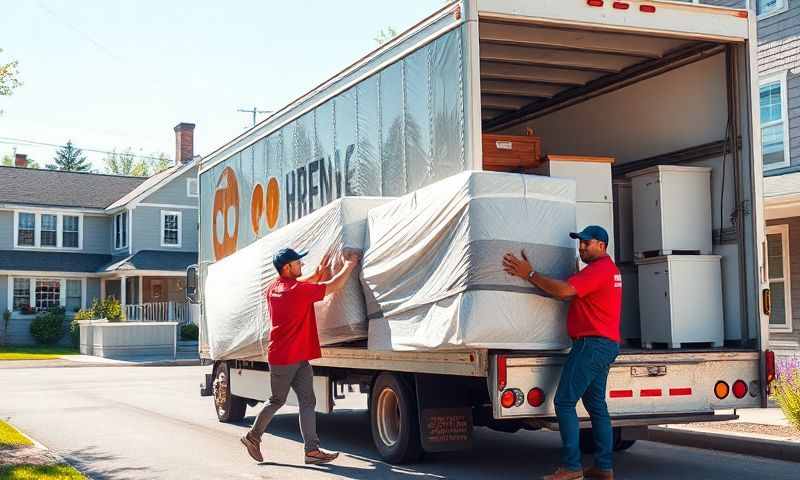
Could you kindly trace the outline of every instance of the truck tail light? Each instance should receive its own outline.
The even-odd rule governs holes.
[[[498,391],[503,391],[507,384],[507,357],[504,355],[497,355],[497,385]]]
[[[614,9],[625,10],[627,10],[631,7],[628,3],[616,1],[612,5]]]
[[[729,385],[723,381],[719,381],[715,384],[714,391],[715,395],[718,399],[723,400],[729,395],[730,389]]]
[[[514,406],[515,402],[515,393],[510,389],[502,392],[500,403],[503,408],[510,408]]]
[[[640,5],[639,10],[644,13],[655,13],[657,8],[653,5]]]
[[[775,356],[774,352],[770,350],[765,350],[765,371],[766,389],[767,393],[771,393],[771,384],[776,378],[776,373]]]
[[[602,7],[604,3],[604,1],[602,0],[587,0],[587,4],[590,6],[597,7]]]
[[[742,399],[747,395],[748,391],[748,387],[746,383],[742,380],[737,380],[733,385],[732,389],[734,396],[738,399]]]
[[[530,390],[527,395],[527,400],[529,404],[533,407],[540,407],[544,403],[545,399],[545,394],[542,389],[537,387]]]

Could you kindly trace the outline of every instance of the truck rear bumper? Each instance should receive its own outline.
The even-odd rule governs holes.
[[[612,417],[612,426],[617,427],[638,427],[654,425],[679,424],[685,424],[699,422],[719,422],[739,419],[739,415],[725,414],[714,414],[712,411],[707,413],[665,414],[631,415],[632,416],[618,416]],[[556,417],[539,418],[525,419],[523,422],[533,428],[544,428],[555,431],[559,431],[559,425]],[[591,428],[591,423],[588,418],[582,418],[580,421],[580,428]]]

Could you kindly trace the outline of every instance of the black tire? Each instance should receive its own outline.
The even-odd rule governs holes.
[[[372,435],[376,448],[383,459],[392,464],[400,464],[411,463],[419,460],[423,453],[420,436],[418,414],[415,395],[413,389],[403,377],[390,373],[382,373],[377,378],[370,393],[370,405],[369,410]]]
[[[593,436],[592,429],[581,429],[580,434],[580,448],[582,453],[587,454],[593,454],[596,452],[596,448]],[[621,427],[613,427],[613,451],[618,452],[627,450],[635,444],[636,440],[623,440]]]
[[[230,370],[227,362],[219,362],[214,369],[213,398],[216,412],[219,421],[223,423],[231,423],[240,421],[244,418],[247,405],[247,399],[233,395],[230,389]]]

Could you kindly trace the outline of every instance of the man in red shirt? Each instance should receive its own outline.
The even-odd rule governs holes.
[[[503,263],[506,272],[520,277],[557,299],[570,301],[567,320],[567,331],[573,342],[568,358],[563,368],[554,401],[563,446],[561,467],[552,475],[544,478],[550,480],[576,480],[586,478],[613,480],[612,454],[613,450],[613,432],[606,402],[606,387],[609,369],[619,352],[622,287],[621,274],[607,253],[608,233],[600,226],[589,226],[579,233],[570,233],[571,237],[580,241],[579,254],[586,267],[565,281],[549,278],[535,271],[523,252],[520,260],[510,253],[505,255]],[[579,439],[579,422],[576,412],[576,404],[581,399],[590,416],[596,449],[594,467],[582,469]]]
[[[271,325],[267,359],[270,371],[271,396],[256,419],[251,429],[241,440],[251,457],[258,462],[263,462],[260,446],[261,437],[277,410],[284,405],[290,388],[294,391],[298,399],[300,427],[305,446],[305,464],[327,463],[337,458],[339,453],[321,451],[316,430],[315,405],[316,401],[313,389],[313,371],[309,361],[321,357],[321,352],[314,308],[315,303],[343,288],[358,262],[358,254],[352,251],[342,252],[344,264],[337,274],[330,278],[330,256],[326,255],[314,274],[302,278],[302,259],[307,253],[298,253],[291,249],[283,249],[273,256],[273,265],[280,276],[265,289],[265,299],[269,310]]]

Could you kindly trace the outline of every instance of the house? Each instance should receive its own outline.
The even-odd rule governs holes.
[[[91,305],[95,299],[114,297],[121,300],[128,320],[185,320],[188,314],[184,291],[186,267],[197,262],[198,189],[197,170],[199,159],[193,155],[193,124],[182,123],[175,127],[177,151],[175,165],[148,178],[23,168],[28,163],[23,155],[17,155],[14,167],[0,167],[0,312],[12,310],[11,323],[18,327],[9,330],[25,336],[24,324],[32,319],[36,312],[58,305],[65,306],[68,314]]]

